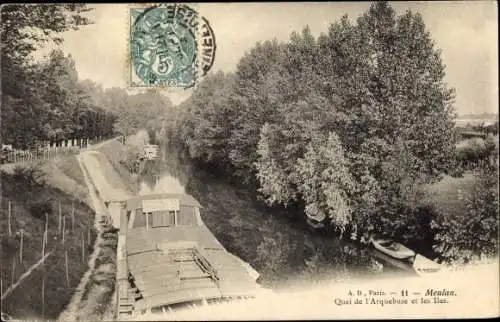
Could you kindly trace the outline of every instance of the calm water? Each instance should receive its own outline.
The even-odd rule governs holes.
[[[308,283],[312,279],[361,277],[366,278],[376,277],[378,278],[412,274],[381,259],[373,256],[373,251],[332,237],[319,234],[278,215],[273,214],[267,209],[250,198],[248,192],[236,188],[214,176],[196,168],[180,153],[162,148],[160,160],[145,162],[140,178],[140,194],[161,193],[185,193],[193,195],[204,207],[201,211],[204,222],[227,249],[253,266],[260,274],[265,283],[276,286],[285,283]]]

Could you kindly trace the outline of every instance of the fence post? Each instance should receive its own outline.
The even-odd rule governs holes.
[[[11,226],[11,207],[12,209],[11,205],[11,201],[8,201],[8,233],[10,237],[12,235]]]
[[[70,284],[69,286],[69,277],[68,266],[68,262],[67,249],[65,252],[65,265],[66,277],[67,287],[69,288]]]
[[[88,223],[88,244],[90,247],[91,241],[91,221],[89,216]]]
[[[45,275],[44,262],[45,250],[45,246],[47,238],[47,230],[46,230],[43,237],[42,242],[42,265],[41,263],[42,269],[42,318],[46,317],[45,316]]]
[[[23,241],[24,229],[21,229],[20,234],[21,232],[20,241],[20,263],[22,263],[23,257]]]
[[[82,262],[83,264],[85,258],[84,245],[85,247],[84,238],[84,233],[83,231],[81,232],[82,238]]]
[[[60,235],[61,231],[61,223],[62,225],[61,216],[61,202],[59,199],[58,206],[58,232]]]
[[[62,236],[62,245],[64,245],[65,237],[65,216],[63,216],[63,221]]]
[[[45,224],[44,238],[46,238],[46,237],[48,233],[48,213],[45,213],[45,219],[46,217]],[[45,241],[44,241],[45,243],[47,242]]]
[[[2,276],[3,270],[3,266],[4,265],[0,264],[0,306],[1,308],[2,306],[3,308],[1,300],[2,302],[3,288],[3,274]]]
[[[14,256],[12,263],[11,279],[11,285],[15,284],[14,283],[15,267],[15,258]]]

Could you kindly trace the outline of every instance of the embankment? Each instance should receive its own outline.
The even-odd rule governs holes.
[[[113,171],[108,171],[112,175],[117,174],[120,179],[119,181],[123,186],[125,188],[132,193],[137,193],[138,189],[137,176],[128,171],[127,160],[134,158],[130,150],[137,147],[133,146],[127,146],[121,143],[117,140],[112,140],[102,145],[94,150],[100,153],[100,157],[105,157],[104,163],[108,163],[111,167]]]
[[[93,248],[96,233],[92,225],[95,213],[89,205],[88,193],[84,178],[75,156],[63,156],[44,164],[34,164],[16,167],[1,172],[0,224],[1,228],[0,267],[2,294],[13,284],[34,264],[42,257],[42,252],[51,254],[42,265],[33,270],[14,290],[2,299],[1,307],[3,312],[17,319],[56,319],[67,304],[87,269],[87,259]],[[44,248],[42,244],[45,227],[47,228],[47,242]]]
[[[106,312],[112,301],[112,296],[114,292],[115,279],[114,277],[116,269],[115,261],[116,257],[117,231],[107,222],[101,220],[108,215],[105,207],[99,196],[99,192],[96,188],[91,179],[87,165],[83,162],[83,156],[79,154],[78,159],[89,193],[89,198],[96,213],[94,224],[95,229],[98,231],[98,236],[95,242],[95,248],[89,258],[88,263],[89,270],[85,274],[81,280],[76,291],[69,304],[59,317],[59,321],[64,321],[101,320],[106,317]],[[83,153],[85,156],[88,152]]]
[[[118,240],[118,230],[116,226],[119,219],[104,205],[107,200],[125,200],[135,192],[135,180],[121,163],[126,147],[116,140],[110,140],[88,151],[83,152],[78,156],[89,192],[89,196],[97,215],[95,225],[99,233],[94,252],[89,261],[90,269],[82,280],[79,288],[81,292],[76,293],[67,309],[58,319],[62,320],[111,320],[115,318],[114,305],[116,277],[116,251]]]

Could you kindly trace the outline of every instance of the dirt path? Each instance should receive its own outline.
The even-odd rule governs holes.
[[[94,227],[98,233],[97,237],[94,243],[94,249],[89,258],[88,265],[89,268],[80,281],[70,302],[65,310],[60,315],[58,319],[60,321],[70,321],[87,320],[88,316],[82,315],[82,297],[85,287],[88,282],[92,272],[95,268],[95,262],[97,257],[101,250],[100,245],[102,241],[101,231],[102,227],[99,221],[102,215],[106,213],[106,209],[96,192],[93,184],[90,178],[85,165],[83,164],[82,155],[78,155],[77,158],[85,178],[85,182],[88,188],[90,198],[95,212]]]

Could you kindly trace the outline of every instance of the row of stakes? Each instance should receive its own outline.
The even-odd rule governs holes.
[[[3,278],[0,278],[0,292],[2,301],[18,286],[22,283],[22,282],[32,271],[40,266],[43,268],[45,260],[52,254],[52,251],[46,252],[48,233],[48,214],[45,212],[45,227],[42,239],[42,257],[24,273],[20,277],[16,282],[15,280],[16,260],[17,256],[14,257],[12,263],[10,287],[4,292],[3,287]],[[66,221],[66,216],[62,216],[61,206],[61,202],[59,202],[58,234],[62,234],[61,243],[63,246],[65,243]],[[23,263],[23,253],[24,229],[21,229],[15,234],[20,236],[19,263]],[[42,284],[42,317],[45,313],[45,271],[43,271]],[[11,220],[12,214],[12,202],[8,201],[8,235],[12,236]],[[81,259],[82,263],[85,262],[85,240],[84,231],[81,231]],[[65,275],[67,287],[70,287],[70,283],[68,267],[68,257],[67,250],[65,250]],[[71,231],[74,232],[75,216],[75,209],[73,203],[72,207],[71,218],[72,218]],[[89,246],[91,242],[91,226],[89,221],[87,242]]]

